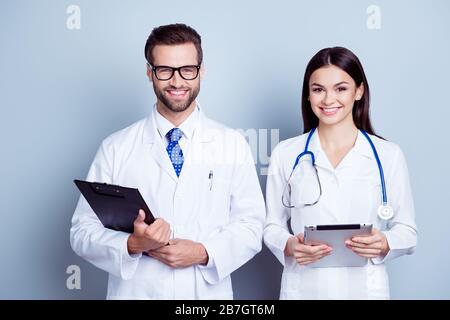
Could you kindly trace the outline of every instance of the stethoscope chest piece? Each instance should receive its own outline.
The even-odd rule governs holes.
[[[380,219],[384,220],[388,220],[392,218],[394,214],[394,210],[393,209],[390,205],[386,204],[383,204],[379,206],[378,211],[378,215]]]

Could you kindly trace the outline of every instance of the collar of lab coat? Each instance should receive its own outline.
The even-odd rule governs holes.
[[[184,138],[190,140],[192,139],[197,123],[199,119],[199,107],[200,106],[196,105],[193,111],[178,127],[182,132]],[[160,135],[161,139],[166,139],[167,133],[175,127],[170,121],[165,118],[157,111],[157,107],[155,102],[154,108],[154,112],[156,125],[158,132]]]
[[[198,120],[196,123],[195,128],[191,128],[193,133],[191,137],[195,135],[199,139],[198,142],[210,142],[213,140],[213,136],[207,133],[207,119],[203,112],[201,107],[199,103],[197,103],[198,113]],[[156,108],[152,108],[151,114],[147,117],[146,122],[144,129],[143,136],[143,143],[146,144],[150,143],[151,144],[155,143],[156,139],[162,139],[158,131],[156,122],[155,117]]]
[[[339,167],[347,166],[352,164],[352,160],[354,155],[372,159],[374,158],[373,152],[369,143],[365,137],[359,129],[357,137],[354,146],[345,157],[338,166]],[[325,153],[321,146],[320,139],[317,130],[313,135],[311,139],[309,147],[309,151],[313,152],[315,157],[315,161],[316,165],[327,169],[334,170]]]
[[[180,177],[176,176],[173,166],[167,154],[166,148],[163,145],[162,140],[157,128],[155,117],[156,108],[153,108],[152,113],[147,118],[143,130],[143,144],[151,145],[149,149],[154,160],[159,163],[160,167],[175,181],[179,181],[185,177],[192,175],[192,167],[185,163],[181,172]],[[197,104],[199,109],[198,120],[195,126],[192,138],[192,144],[189,150],[198,146],[201,148],[211,145],[207,143],[214,141],[214,136],[210,133],[215,131],[213,130],[209,130],[212,125],[208,120],[201,110],[200,106]],[[188,159],[191,152],[190,150],[186,155],[186,160]]]

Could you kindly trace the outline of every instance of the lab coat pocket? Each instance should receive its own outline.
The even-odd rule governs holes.
[[[298,297],[298,292],[300,288],[301,281],[300,280],[300,275],[299,273],[287,272],[283,272],[281,282],[280,299],[297,299]]]
[[[388,275],[386,269],[384,265],[377,265],[367,264],[367,277],[368,299],[390,299],[389,286],[389,282]]]
[[[231,180],[225,174],[221,174],[216,171],[210,170],[207,175],[208,179],[204,179],[201,183],[200,187],[204,196],[202,200],[201,208],[202,218],[210,225],[219,225],[227,223],[228,219],[230,203],[230,198]]]
[[[283,273],[282,278],[280,294],[280,299],[317,299],[317,282],[318,284],[317,271],[313,268],[302,266],[297,266],[294,273],[291,271]]]

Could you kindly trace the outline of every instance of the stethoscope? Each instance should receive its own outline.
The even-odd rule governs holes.
[[[381,183],[382,197],[382,202],[377,211],[378,217],[383,220],[388,220],[392,218],[394,214],[394,210],[388,203],[387,195],[384,176],[383,168],[376,149],[370,137],[364,130],[360,130],[363,135],[365,136],[371,147],[378,166],[379,174]],[[316,130],[316,128],[313,128],[308,135],[304,150],[303,152],[298,155],[296,159],[288,181],[289,181],[293,174],[295,169],[303,157],[310,157],[313,166],[315,170],[316,177],[318,182],[319,190],[319,195],[316,201],[312,203],[303,205],[306,206],[311,206],[316,204],[319,200],[322,193],[322,189],[316,166],[315,165],[315,158],[314,153],[308,150],[311,138]],[[283,192],[282,198],[282,202],[285,207],[290,208],[294,208],[294,206],[289,205],[285,203],[284,196],[285,192]],[[289,183],[286,183],[285,189],[287,188]]]

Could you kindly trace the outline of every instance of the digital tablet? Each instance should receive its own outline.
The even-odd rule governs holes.
[[[74,180],[74,182],[99,219],[106,228],[124,232],[133,233],[134,229],[134,221],[139,213],[139,209],[144,210],[146,216],[144,221],[148,224],[153,223],[155,219],[140,193],[138,189],[120,186],[106,183],[90,182],[79,180]]]
[[[340,225],[327,225],[305,226],[304,231],[304,242],[308,245],[327,244],[333,248],[331,254],[315,262],[307,265],[311,267],[360,267],[367,264],[368,259],[358,255],[346,247],[345,241],[357,235],[370,235],[372,231],[372,224],[342,224]]]

